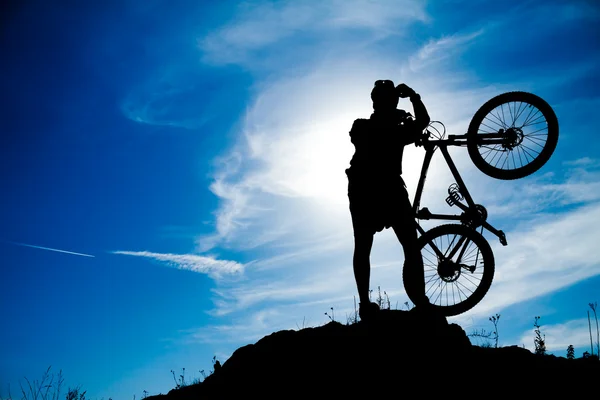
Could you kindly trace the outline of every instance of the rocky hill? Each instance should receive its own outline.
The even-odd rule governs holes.
[[[332,322],[321,327],[276,332],[263,338],[256,343],[239,348],[228,360],[202,383],[172,390],[166,395],[150,396],[148,400],[208,399],[240,397],[249,398],[309,398],[342,397],[357,398],[365,396],[390,395],[396,397],[430,397],[436,395],[471,398],[494,397],[500,395],[523,396],[562,395],[578,399],[584,394],[599,399],[600,363],[597,359],[567,359],[550,355],[537,355],[519,347],[484,348],[472,345],[461,326],[448,323],[444,317],[414,311],[383,310],[375,320],[348,325]]]

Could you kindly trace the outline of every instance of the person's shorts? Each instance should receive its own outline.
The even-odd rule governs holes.
[[[354,232],[369,232],[373,234],[397,224],[414,224],[414,215],[405,184],[400,175],[383,177],[379,176],[358,177],[348,174],[348,194]]]

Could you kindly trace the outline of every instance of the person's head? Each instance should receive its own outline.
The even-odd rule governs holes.
[[[377,80],[375,83],[371,93],[371,98],[373,102],[373,107],[375,111],[385,111],[392,110],[396,109],[399,101],[399,97],[393,81],[389,80]]]

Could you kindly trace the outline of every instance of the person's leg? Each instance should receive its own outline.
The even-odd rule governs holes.
[[[371,302],[369,298],[370,276],[370,257],[374,236],[376,230],[378,214],[373,201],[374,194],[372,188],[372,184],[367,181],[359,181],[349,184],[350,212],[351,212],[355,244],[353,258],[353,269],[360,301],[359,314],[361,320],[365,321],[375,316],[375,314],[379,309],[377,304]]]
[[[417,232],[414,220],[410,221],[405,220],[392,226],[393,230],[397,237],[403,248],[405,259],[405,279],[414,284],[410,286],[419,291],[413,295],[422,298],[418,300],[414,303],[417,305],[422,301],[428,302],[425,292],[425,283],[423,261],[421,253],[417,245]]]
[[[374,235],[368,231],[359,231],[361,230],[355,232],[354,237],[355,239],[355,243],[353,259],[353,266],[356,283],[359,296],[359,300],[363,305],[369,302],[370,269],[370,255],[372,247]]]
[[[410,289],[414,289],[417,293],[410,293],[415,300],[415,305],[430,304],[425,292],[425,282],[423,260],[418,244],[417,225],[409,198],[402,177],[395,188],[395,195],[390,197],[395,199],[396,208],[395,213],[395,222],[392,227],[397,237],[403,248],[405,259],[405,265],[404,278],[410,283]],[[406,286],[405,290],[410,290]]]

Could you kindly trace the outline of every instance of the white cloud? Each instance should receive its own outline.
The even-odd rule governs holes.
[[[482,30],[430,42],[414,55],[412,61],[431,57],[430,70],[437,72],[435,81],[421,77],[403,61],[387,57],[369,58],[369,63],[353,58],[323,59],[311,67],[311,72],[293,75],[271,75],[268,82],[258,85],[259,91],[245,116],[240,140],[231,152],[233,163],[225,163],[218,170],[212,190],[223,201],[216,214],[216,235],[198,240],[203,251],[215,246],[228,246],[238,249],[261,249],[265,255],[255,263],[245,283],[215,291],[216,315],[228,315],[257,306],[263,302],[318,302],[324,298],[351,299],[355,289],[352,272],[352,233],[346,193],[347,180],[343,172],[354,152],[347,134],[352,121],[358,117],[368,117],[371,111],[369,95],[373,80],[397,76],[420,92],[433,120],[442,120],[450,133],[464,133],[471,117],[484,102],[506,89],[502,84],[471,89],[466,75],[453,71],[451,60],[457,54],[454,50],[482,36]],[[587,225],[580,232],[566,215],[554,225],[534,218],[533,225],[525,230],[520,226],[507,229],[509,248],[497,248],[497,276],[492,290],[477,312],[485,313],[556,289],[598,273],[596,264],[574,259],[568,250],[553,258],[562,266],[544,279],[537,278],[546,268],[537,253],[541,245],[548,255],[558,244],[573,243],[586,233],[598,239],[596,227]],[[571,180],[554,180],[549,187],[547,180],[537,178],[510,183],[494,180],[482,174],[472,165],[465,149],[451,149],[454,160],[477,201],[501,211],[500,206],[513,199],[517,210],[537,217],[555,204],[549,200],[551,192],[560,193],[567,205],[579,198],[581,203],[596,200],[590,194],[600,178],[588,171]],[[392,233],[386,232],[376,236],[372,257],[372,287],[382,284],[388,292],[400,296],[404,294],[401,275],[402,249]],[[422,203],[433,211],[446,206],[447,187],[453,180],[441,156],[437,154],[431,166]],[[412,198],[424,151],[411,146],[405,150],[404,174]],[[515,271],[504,265],[516,262],[505,254],[520,254],[521,267]],[[572,233],[572,237],[543,234],[549,230]],[[583,237],[580,249],[585,252],[593,245]],[[489,213],[492,219],[504,215]],[[449,54],[449,60],[436,54]],[[544,238],[536,242],[535,234]],[[535,209],[522,205],[535,204]]]
[[[575,160],[569,161],[567,161],[563,164],[570,166],[599,166],[599,164],[598,160],[593,159],[587,156]]]
[[[363,35],[363,40],[370,40],[373,35],[379,38],[405,31],[409,23],[418,21],[425,22],[429,20],[424,3],[416,0],[384,0],[376,2],[365,0],[335,0],[326,2],[315,0],[299,2],[294,1],[246,3],[240,5],[232,21],[206,36],[198,40],[199,47],[203,52],[205,61],[217,64],[239,63],[247,65],[251,59],[256,63],[264,54],[257,56],[253,55],[268,46],[281,42],[290,37],[299,37],[305,34],[319,35],[319,42],[324,42],[326,37],[345,29],[352,30],[361,29],[371,32]],[[289,53],[297,50],[297,44],[288,48]],[[282,47],[277,50],[278,57],[286,49]]]
[[[486,206],[490,216],[501,217],[508,217],[526,222],[550,209],[559,210],[564,207],[582,205],[600,200],[600,172],[598,160],[587,156],[570,161],[566,161],[562,164],[566,167],[556,172],[543,169],[531,176],[519,180],[504,182],[499,182],[495,180],[482,180],[480,184],[474,187],[474,192]],[[502,190],[493,190],[497,188],[502,187]]]
[[[266,335],[275,332],[282,330],[296,330],[300,328],[320,325],[326,321],[326,317],[318,321],[314,321],[302,316],[298,318],[297,307],[292,308],[285,306],[266,306],[260,310],[247,313],[237,318],[232,319],[230,323],[225,323],[217,325],[205,326],[180,332],[180,341],[187,343],[219,344],[224,348],[228,344],[233,344],[242,345],[254,343]]]
[[[309,266],[302,273],[297,267],[293,269],[287,264],[289,276],[273,275],[262,275],[261,278],[250,279],[244,283],[214,289],[213,293],[217,296],[215,300],[219,306],[212,314],[219,315],[225,315],[236,311],[245,310],[257,305],[266,303],[275,304],[283,304],[306,302],[319,298],[345,297],[349,295],[348,289],[352,289],[353,278],[350,264],[345,265],[341,263],[337,265],[332,265],[325,267],[321,265]]]
[[[313,72],[293,77],[270,77],[270,82],[261,85],[261,90],[246,113],[240,139],[229,154],[219,159],[216,165],[217,171],[210,189],[223,201],[216,214],[215,235],[199,238],[199,248],[203,251],[217,245],[238,246],[246,249],[266,244],[291,235],[296,240],[305,235],[331,236],[343,229],[350,229],[347,193],[347,179],[344,172],[354,151],[348,133],[354,119],[369,116],[372,110],[369,94],[374,80],[401,73],[391,60],[382,59],[376,63],[349,59],[327,60],[315,66]],[[477,90],[456,88],[457,82],[445,83],[443,79],[433,82],[414,76],[407,72],[405,77],[422,95],[433,119],[444,121],[450,133],[462,133],[475,110],[498,91],[490,86]],[[434,159],[429,173],[424,200],[434,198],[443,201],[450,176],[447,168],[440,168],[443,158],[438,154]],[[424,153],[422,148],[410,146],[405,149],[404,162],[404,176],[412,196],[416,185]],[[454,159],[462,173],[474,168],[463,156]],[[412,109],[410,102],[402,100],[401,107]]]
[[[496,261],[496,271],[490,291],[477,307],[463,315],[458,319],[467,319],[474,316],[483,316],[517,303],[544,295],[600,274],[600,254],[595,250],[600,240],[600,227],[597,223],[600,218],[600,203],[596,202],[558,215],[550,215],[536,220],[527,227],[520,226],[518,231],[507,231],[508,246],[502,247],[495,241],[491,242]]]
[[[483,28],[470,33],[460,33],[444,36],[438,39],[432,39],[415,54],[409,60],[409,65],[410,69],[416,72],[423,73],[428,66],[433,66],[437,68],[444,62],[449,59],[453,59],[459,54],[465,51],[466,47],[472,43],[473,41],[484,33]]]
[[[143,251],[112,251],[113,254],[127,255],[131,256],[149,258],[179,269],[188,270],[195,272],[207,274],[212,277],[218,279],[225,275],[229,275],[242,273],[244,269],[244,265],[235,261],[221,260],[211,257],[192,254],[180,254],[158,253]]]
[[[566,353],[567,346],[571,345],[575,348],[584,348],[590,345],[589,329],[587,317],[582,319],[570,320],[559,324],[547,325],[543,325],[543,319],[540,319],[540,332],[545,339],[545,343],[547,351],[562,353]],[[522,333],[519,343],[523,343],[528,350],[535,351],[534,340],[535,336],[535,328]],[[593,329],[593,341],[595,350],[595,332]]]
[[[318,32],[323,40],[314,42],[321,53],[316,50],[291,69],[271,72],[254,86],[255,93],[243,119],[238,143],[216,161],[214,181],[210,188],[220,201],[213,234],[197,239],[201,252],[220,246],[259,254],[257,261],[246,268],[244,282],[222,283],[214,290],[215,316],[228,316],[233,323],[204,328],[197,337],[232,331],[231,339],[243,332],[272,331],[274,326],[286,326],[306,315],[315,315],[334,306],[336,310],[347,310],[356,291],[352,269],[352,232],[346,194],[345,170],[354,151],[347,134],[354,118],[370,116],[371,108],[369,94],[374,80],[390,78],[408,83],[421,94],[433,120],[442,120],[450,133],[464,133],[473,114],[485,101],[515,85],[487,84],[456,67],[456,56],[476,40],[487,39],[490,28],[437,36],[411,54],[381,53],[376,46],[363,45],[389,35],[401,35],[410,23],[429,21],[422,2],[407,1],[404,5],[359,1],[322,3],[284,2],[242,6],[234,20],[198,41],[206,62],[218,64],[236,63],[251,69],[267,58],[270,65],[302,50],[297,47],[285,47],[287,39]],[[565,179],[538,176],[517,182],[499,182],[481,174],[472,164],[465,149],[453,149],[451,153],[475,200],[487,206],[494,223],[501,216],[530,215],[530,226],[508,225],[509,247],[494,246],[498,270],[490,293],[470,315],[482,315],[565,286],[599,273],[600,259],[588,256],[600,237],[592,221],[600,217],[598,204],[568,211],[548,221],[541,218],[558,202],[567,205],[596,202],[600,177],[581,161],[578,165],[585,168]],[[403,251],[390,231],[377,235],[372,256],[372,287],[382,286],[388,293],[403,297],[401,270]],[[431,167],[422,204],[431,208],[443,207],[448,185],[454,182],[438,153]],[[405,150],[404,175],[412,198],[424,151],[410,147]],[[330,34],[357,28],[368,31],[364,40],[347,45],[344,51],[327,47]],[[280,311],[254,315],[256,308],[267,310],[268,304],[294,304],[283,315]],[[414,43],[409,43],[397,53],[408,53]],[[248,319],[235,319],[242,313],[249,313]],[[411,108],[407,101],[400,107]]]

